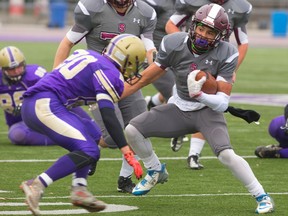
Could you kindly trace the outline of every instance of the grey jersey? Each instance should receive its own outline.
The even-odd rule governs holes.
[[[165,26],[170,17],[175,11],[175,0],[142,0],[144,1],[154,8],[157,14],[157,23],[155,31],[154,29],[154,34],[153,36],[155,45],[158,50],[158,48],[164,35],[166,35]]]
[[[74,43],[82,39],[79,36],[85,35],[87,45],[89,49],[101,52],[108,44],[111,39],[117,35],[125,33],[129,33],[138,36],[142,35],[147,38],[151,39],[153,42],[153,32],[155,28],[157,20],[156,13],[154,9],[146,3],[140,0],[136,0],[129,10],[123,15],[118,14],[113,7],[104,0],[80,0],[77,5],[74,11],[75,21],[74,25],[69,33],[69,39]]]
[[[247,25],[252,10],[252,6],[248,1],[244,0],[230,0],[221,5],[224,8],[228,15],[230,24],[231,31],[234,31],[237,42],[239,45],[247,41],[245,40],[241,40],[241,35],[238,34],[239,32],[240,31],[246,34],[247,32],[246,27],[246,23]],[[212,3],[208,0],[176,0],[176,7],[175,5],[176,10],[175,14],[179,15],[180,14],[186,14],[185,20],[192,16],[200,7],[206,4]],[[181,20],[175,25],[179,26],[184,20]]]
[[[190,72],[197,69],[205,71],[211,73],[215,77],[220,76],[228,82],[232,83],[232,79],[233,73],[236,67],[238,59],[238,52],[235,46],[229,43],[224,41],[220,41],[218,46],[208,52],[198,56],[195,55],[190,51],[189,46],[190,41],[187,33],[183,32],[179,32],[164,36],[162,41],[157,55],[156,62],[158,64],[163,68],[170,67],[174,73],[176,82],[177,92],[180,98],[190,101],[195,101],[194,99],[190,98],[187,85],[187,77]]]

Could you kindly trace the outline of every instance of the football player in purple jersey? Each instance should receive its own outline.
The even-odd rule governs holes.
[[[23,93],[31,86],[35,84],[43,77],[47,74],[46,69],[36,64],[26,64],[25,56],[21,50],[14,46],[8,46],[3,48],[0,52],[0,107],[3,108],[7,124],[9,128],[8,137],[13,144],[18,145],[43,146],[54,145],[54,142],[47,136],[37,132],[28,127],[27,126],[22,119],[21,114],[21,108],[23,97]],[[80,107],[72,108],[72,112],[78,115],[94,127],[95,123],[93,119],[83,110]]]
[[[71,174],[73,174],[71,197],[72,204],[86,209],[90,212],[95,212],[103,210],[107,206],[103,202],[96,199],[87,189],[87,179],[89,171],[94,164],[99,160],[100,156],[98,145],[101,135],[101,131],[99,127],[96,129],[92,127],[75,114],[70,111],[71,108],[83,105],[87,105],[97,102],[105,125],[112,138],[122,153],[127,162],[134,171],[136,178],[141,178],[143,172],[140,163],[135,159],[132,151],[126,141],[123,130],[119,121],[116,116],[113,103],[118,101],[123,91],[125,81],[130,84],[136,82],[141,76],[139,73],[140,68],[145,59],[146,52],[142,41],[136,36],[129,34],[123,34],[113,38],[110,42],[105,52],[101,54],[95,51],[79,49],[77,50],[59,65],[50,73],[25,92],[21,112],[25,123],[31,128],[50,137],[56,144],[69,151],[69,153],[61,157],[49,168],[34,179],[22,182],[21,187],[26,196],[26,202],[34,215],[40,215],[39,203],[45,188],[54,182]]]
[[[9,127],[8,133],[8,137],[11,142],[16,145],[23,145],[40,146],[53,145],[54,143],[50,138],[42,134],[30,129],[23,121],[20,113],[21,105],[23,98],[23,94],[27,89],[28,87],[32,86],[37,82],[44,76],[46,75],[46,70],[42,67],[38,65],[34,64],[26,64],[25,57],[21,50],[14,46],[7,46],[0,50],[0,106],[4,111],[7,126]]]
[[[288,105],[286,105],[284,109],[284,115],[278,116],[271,120],[270,124],[269,125],[268,131],[271,137],[275,139],[275,140],[279,143],[270,145],[264,146],[258,146],[255,151],[255,155],[259,157],[260,158],[288,158]]]
[[[157,18],[155,10],[145,2],[141,0],[80,0],[74,10],[74,24],[60,43],[55,56],[54,63],[54,67],[58,66],[69,54],[72,47],[84,38],[86,42],[88,49],[100,52],[106,47],[111,39],[118,35],[128,33],[140,37],[144,43],[147,52],[146,56],[149,64],[152,62],[153,54],[156,50],[153,41],[153,32],[157,22]],[[124,100],[115,104],[116,114],[123,128],[127,125],[132,118],[147,110],[145,98],[140,90]],[[134,171],[127,163],[123,157],[122,166],[119,174],[117,191],[122,192],[126,192],[131,193],[135,185],[130,178]],[[117,146],[106,129],[97,106],[91,105],[90,109],[95,120],[99,125],[102,131],[103,137],[109,148],[117,148]],[[101,147],[107,147],[103,145]]]
[[[180,31],[179,27],[183,25],[183,23],[187,22],[191,16],[195,13],[197,9],[204,5],[212,2],[221,5],[225,9],[228,15],[229,19],[231,32],[230,33],[234,32],[234,34],[238,47],[239,56],[237,65],[233,75],[233,83],[236,79],[236,74],[245,57],[248,50],[248,42],[247,25],[252,9],[252,5],[246,0],[180,0],[176,0],[176,11],[170,18],[166,25],[166,32],[169,33],[179,32]],[[190,147],[187,162],[189,168],[196,170],[202,169],[203,167],[199,160],[199,156],[203,148],[205,143],[205,139],[201,133],[196,133],[191,136],[190,143]],[[171,147],[173,151],[179,151],[179,150],[183,144],[181,138],[175,138],[171,140]],[[230,34],[224,39],[228,41]]]
[[[135,196],[147,194],[155,185],[168,181],[168,174],[165,164],[162,164],[154,151],[149,137],[157,137],[170,138],[197,132],[201,132],[207,140],[211,148],[221,163],[227,167],[232,173],[245,187],[256,200],[257,204],[256,213],[266,213],[274,211],[274,204],[272,199],[265,191],[263,187],[257,179],[246,160],[235,153],[232,147],[225,118],[223,113],[228,107],[233,84],[233,74],[236,68],[239,54],[235,46],[223,40],[229,33],[229,18],[223,7],[217,4],[207,4],[198,9],[192,19],[189,33],[179,32],[167,35],[163,38],[155,61],[141,73],[142,77],[134,86],[126,86],[122,98],[149,84],[165,73],[167,67],[172,67],[176,81],[175,90],[167,104],[157,106],[150,110],[143,113],[131,120],[125,129],[126,137],[131,147],[140,158],[148,171],[144,179],[136,185],[132,192]],[[208,72],[217,80],[217,94],[207,94],[201,91],[202,86],[205,81],[205,76],[196,82],[195,77],[200,70]]]

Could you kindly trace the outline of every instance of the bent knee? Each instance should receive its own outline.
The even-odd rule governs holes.
[[[12,125],[8,132],[8,138],[10,139],[11,143],[15,144],[16,145],[26,145],[26,144],[25,140],[26,142],[27,131],[22,128],[22,127],[17,125],[13,125],[13,127]]]

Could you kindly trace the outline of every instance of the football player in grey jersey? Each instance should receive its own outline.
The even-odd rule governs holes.
[[[153,32],[157,22],[157,18],[155,10],[146,3],[140,0],[80,0],[77,5],[74,11],[75,23],[62,40],[57,50],[54,62],[54,68],[67,57],[72,47],[79,42],[82,38],[86,39],[88,49],[94,50],[100,52],[105,48],[111,39],[120,34],[128,33],[140,37],[144,43],[147,53],[147,58],[149,65],[152,61],[152,57],[153,53],[156,49],[153,42]],[[147,110],[146,103],[140,90],[115,105],[117,116],[123,127],[127,125],[132,118]],[[132,170],[123,157],[123,161],[118,182],[118,186],[117,190],[120,192],[127,192],[131,193],[135,185],[131,179]],[[111,148],[117,148],[117,146],[105,128],[100,112],[97,106],[92,106],[91,110],[96,122],[100,125],[105,142]]]
[[[127,127],[125,128],[125,132],[128,142],[132,148],[142,160],[144,165],[148,170],[144,179],[136,185],[132,192],[135,195],[140,195],[147,194],[157,183],[163,183],[168,180],[168,173],[166,169],[166,165],[161,163],[153,149],[149,137],[160,137],[169,138],[197,132],[201,132],[207,140],[214,153],[222,164],[226,166],[241,183],[245,186],[252,196],[256,198],[257,205],[256,212],[261,213],[273,212],[274,208],[274,204],[272,199],[265,191],[260,183],[255,176],[246,160],[235,153],[231,144],[225,119],[223,113],[228,107],[233,84],[233,73],[237,66],[239,54],[235,46],[223,40],[229,33],[229,21],[228,16],[224,9],[219,4],[209,4],[203,6],[198,9],[192,19],[189,33],[183,32],[175,33],[167,35],[162,40],[155,62],[142,72],[142,78],[139,82],[132,86],[126,86],[122,96],[124,98],[158,78],[166,72],[165,68],[170,67],[175,75],[176,82],[174,94],[169,100],[167,104],[157,106],[150,110],[143,113],[131,120]],[[207,94],[201,91],[206,76],[196,82],[195,77],[200,70],[206,71],[216,78],[218,90],[216,94]]]
[[[226,11],[228,15],[230,24],[231,34],[233,30],[238,47],[239,54],[238,61],[233,77],[233,83],[236,79],[236,73],[239,67],[243,61],[246,55],[248,48],[248,36],[246,26],[248,22],[252,9],[252,5],[248,1],[244,0],[180,0],[176,0],[176,11],[170,18],[166,25],[166,29],[167,33],[172,33],[180,31],[179,26],[183,25],[196,11],[200,7],[211,2],[216,3],[222,6]],[[201,133],[196,133],[191,136],[190,143],[190,147],[188,156],[187,160],[188,166],[192,169],[202,169],[203,165],[199,161],[199,156],[203,148],[205,143],[205,139]],[[180,138],[175,138],[171,140],[171,147],[173,151],[179,151],[183,143]],[[228,37],[224,39],[228,41]],[[176,139],[178,142],[172,141]]]
[[[154,33],[153,37],[156,48],[158,49],[159,46],[163,37],[166,35],[165,26],[171,15],[174,13],[175,9],[175,0],[143,0],[146,2],[154,8],[157,14],[157,23],[155,31],[154,29]],[[174,74],[170,71],[154,82],[153,83],[154,87],[160,92],[152,96],[146,96],[145,99],[147,103],[148,109],[161,104],[166,103],[171,96],[172,92],[172,88],[175,82]]]

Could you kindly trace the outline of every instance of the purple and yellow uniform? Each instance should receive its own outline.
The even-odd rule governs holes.
[[[20,113],[15,115],[15,108],[21,104],[23,99],[23,93],[31,86],[35,84],[43,77],[47,74],[45,69],[38,65],[34,64],[30,64],[25,66],[25,72],[19,82],[13,82],[5,77],[4,73],[0,68],[0,106],[4,111],[7,126],[9,127],[8,136],[12,143],[18,145],[52,145],[53,143],[49,138],[30,129],[26,125],[22,120]]]
[[[97,102],[100,111],[104,108],[109,108],[114,109],[113,103],[118,101],[122,93],[124,86],[124,80],[118,68],[107,58],[94,51],[88,50],[77,50],[50,73],[30,88],[23,94],[24,98],[21,112],[25,123],[34,130],[47,135],[57,144],[71,152],[67,155],[62,157],[51,167],[45,173],[54,181],[76,171],[82,166],[87,165],[85,169],[89,169],[91,163],[99,160],[100,154],[99,149],[97,145],[101,137],[101,133],[100,128],[91,126],[91,122],[85,121],[81,118],[70,111],[71,108],[83,105],[88,105]],[[64,173],[62,169],[58,173],[59,165],[65,161],[70,164]],[[76,172],[76,177],[87,178],[87,172],[80,172]],[[81,160],[78,156],[81,155]],[[83,157],[85,159],[83,164]]]

